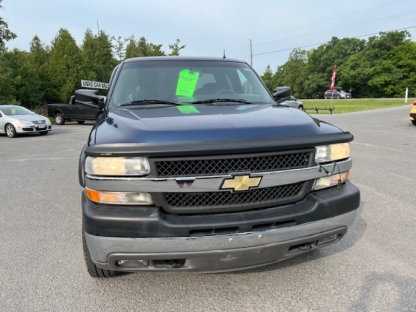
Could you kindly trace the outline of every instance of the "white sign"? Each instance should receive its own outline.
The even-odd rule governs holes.
[[[108,89],[109,86],[108,83],[98,82],[95,81],[81,80],[81,86],[84,88],[102,89]]]

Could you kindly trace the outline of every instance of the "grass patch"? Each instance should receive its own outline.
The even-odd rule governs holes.
[[[416,99],[408,99],[408,104],[405,103],[404,99],[343,99],[333,100],[334,109],[333,113],[336,114],[375,109],[393,107],[407,105],[413,103]],[[319,108],[319,114],[330,114],[330,111],[328,109],[331,105],[331,100],[302,100],[304,106],[310,114],[316,113],[315,107]]]

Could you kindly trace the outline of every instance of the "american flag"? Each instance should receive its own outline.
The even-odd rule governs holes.
[[[334,90],[335,83],[336,77],[336,64],[333,69],[331,84],[331,92],[335,91]]]

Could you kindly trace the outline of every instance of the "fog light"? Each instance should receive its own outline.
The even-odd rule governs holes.
[[[121,268],[137,268],[146,267],[149,265],[149,261],[147,260],[118,260],[117,262],[116,260],[116,265]]]
[[[334,186],[338,185],[339,183],[343,183],[347,180],[349,175],[349,171],[347,171],[342,173],[329,176],[321,178],[316,180],[313,187],[313,190],[317,190]]]

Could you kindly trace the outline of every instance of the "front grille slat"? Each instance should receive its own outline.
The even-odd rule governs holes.
[[[165,193],[163,194],[168,205],[173,208],[191,208],[205,208],[238,206],[248,204],[258,204],[270,202],[273,203],[278,203],[279,201],[297,198],[301,192],[304,182],[297,183],[266,188],[253,189],[246,192],[219,192],[197,193]]]
[[[37,121],[32,121],[33,124],[44,124],[47,122],[44,120],[41,120]]]
[[[249,157],[242,155],[231,157],[182,159],[176,160],[156,160],[155,163],[158,177],[162,177],[207,176],[228,174],[238,172],[265,172],[305,168],[309,166],[312,152],[308,151],[303,152],[279,154],[271,155],[255,155]]]

